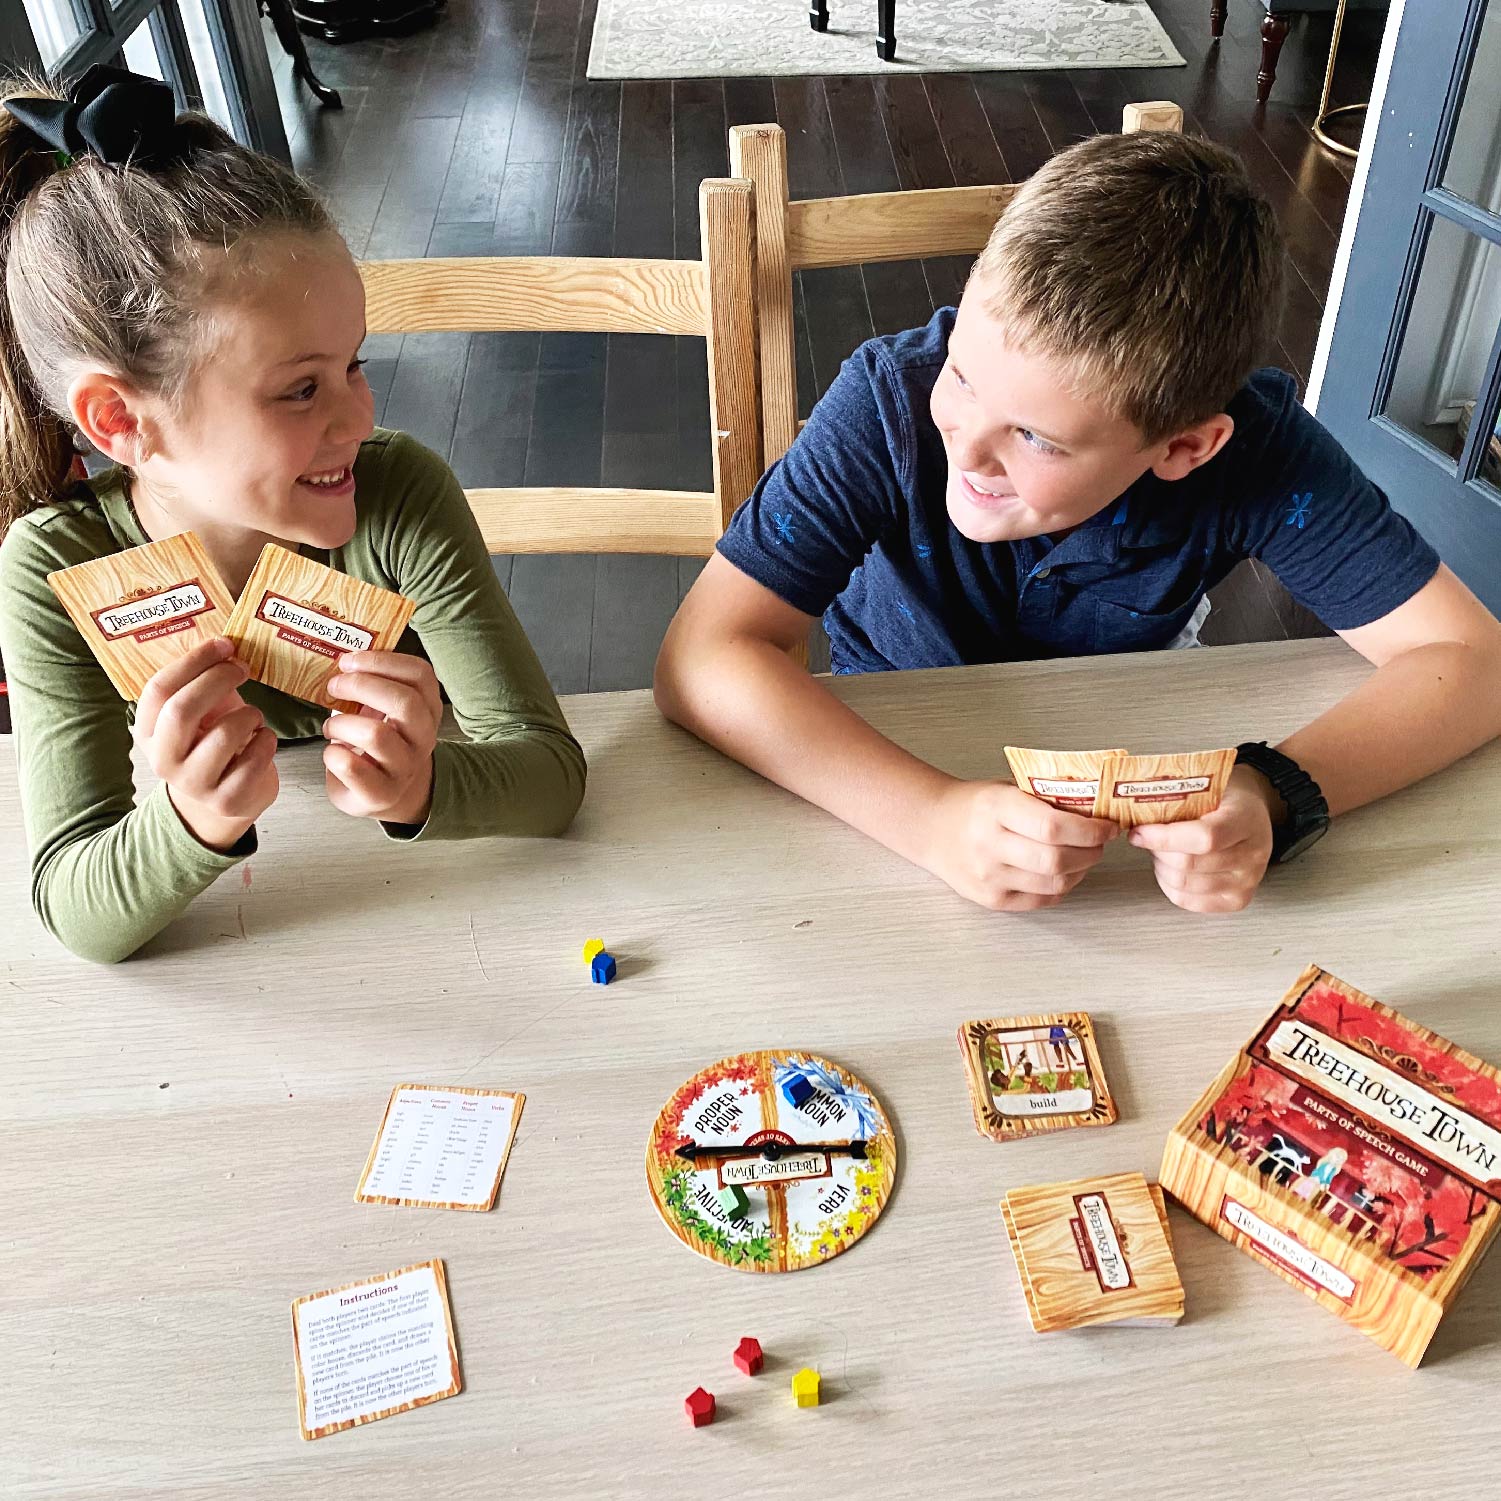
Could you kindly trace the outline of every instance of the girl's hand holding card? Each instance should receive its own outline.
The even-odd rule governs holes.
[[[134,730],[155,773],[166,783],[174,808],[190,832],[207,847],[229,850],[278,796],[279,781],[274,762],[276,736],[265,724],[260,710],[244,703],[237,691],[250,675],[225,638],[216,638],[200,645],[157,671],[147,682],[140,697]]]
[[[336,713],[322,726],[329,743],[323,754],[329,798],[336,808],[350,815],[401,824],[422,824],[431,806],[434,750],[443,707],[439,685],[430,663],[419,657],[388,651],[361,651],[345,654],[326,688],[334,698],[360,706],[357,713]]]

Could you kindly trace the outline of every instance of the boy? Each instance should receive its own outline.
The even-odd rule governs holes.
[[[1295,595],[1378,669],[1359,688],[1275,749],[1245,745],[1219,809],[1195,821],[1133,829],[1130,842],[1151,851],[1158,884],[1179,907],[1210,913],[1243,909],[1273,861],[1301,852],[1335,816],[1439,770],[1501,732],[1501,627],[1306,411],[1285,373],[1251,368],[1277,316],[1283,255],[1273,216],[1233,155],[1200,138],[1150,132],[1085,140],[1056,156],[1014,197],[978,261],[957,311],[944,309],[924,328],[868,342],[847,362],[793,446],[741,509],[670,627],[657,664],[656,698],[664,713],[737,759],[886,844],[983,906],[1012,912],[1054,905],[1085,877],[1118,827],[1041,803],[1003,781],[960,781],[910,756],[862,721],[787,655],[823,613],[836,673],[1149,649],[1191,642],[1206,611],[1203,595],[1243,557],[1261,557]]]

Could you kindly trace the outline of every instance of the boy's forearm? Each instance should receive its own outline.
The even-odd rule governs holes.
[[[694,650],[691,666],[677,659],[670,646],[657,666],[656,699],[664,714],[723,752],[922,866],[931,858],[929,831],[936,802],[956,780],[905,751],[876,731],[773,643],[748,637]]]
[[[1314,721],[1281,742],[1280,747],[1317,781],[1335,816],[1390,794],[1447,766],[1501,734],[1501,650],[1440,641],[1411,649],[1386,662],[1366,681]]]

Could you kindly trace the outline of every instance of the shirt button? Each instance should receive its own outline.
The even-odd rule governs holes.
[[[1052,571],[1050,567],[1046,567],[1036,570],[1035,577],[1039,579],[1046,579]]]

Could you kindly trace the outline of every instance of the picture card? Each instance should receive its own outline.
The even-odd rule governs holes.
[[[395,1087],[356,1190],[356,1202],[487,1212],[494,1205],[525,1098],[523,1094],[487,1089],[400,1084]]]
[[[1089,751],[1052,751],[1006,746],[1004,750],[1017,787],[1061,810],[1093,816],[1101,772],[1107,761],[1128,755],[1124,749]]]
[[[161,668],[204,642],[226,635],[233,599],[200,540],[190,532],[89,561],[46,576],[49,584],[121,696],[128,701],[138,701],[148,681]]]
[[[1117,1119],[1117,1110],[1107,1085],[1092,1024],[1087,1013],[1073,1012],[963,1022],[958,1029],[958,1042],[965,1059],[970,1096],[977,1130],[997,1141],[1070,1127],[1109,1125]]]
[[[1005,1195],[1002,1212],[1034,1329],[1045,1332],[1109,1322],[1175,1323],[1183,1316],[1184,1296],[1168,1236],[1164,1198],[1137,1172],[1100,1178],[1016,1189]]]
[[[325,686],[346,651],[394,649],[415,611],[415,603],[401,595],[344,574],[274,544],[266,545],[231,615],[226,632],[257,681],[326,708],[353,709],[353,705],[334,702]]]
[[[1093,816],[1109,819],[1128,829],[1137,825],[1193,820],[1217,809],[1235,763],[1236,751],[1232,748],[1192,753],[1114,757],[1106,761],[1102,771]]]
[[[300,1427],[303,1439],[315,1439],[455,1395],[462,1386],[443,1261],[435,1259],[296,1299],[292,1306],[294,1348]]]

